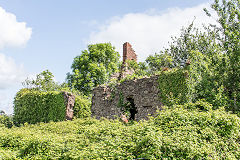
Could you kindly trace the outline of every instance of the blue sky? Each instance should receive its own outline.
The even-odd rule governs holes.
[[[61,82],[65,81],[66,73],[71,71],[71,65],[74,57],[80,54],[82,50],[86,49],[88,43],[111,42],[122,55],[121,46],[126,41],[130,42],[138,55],[141,62],[149,55],[160,51],[167,43],[170,39],[171,35],[178,35],[181,27],[190,24],[192,20],[196,17],[196,25],[201,27],[201,23],[208,23],[214,21],[211,19],[207,19],[202,10],[203,7],[209,6],[209,0],[171,0],[167,1],[159,0],[123,0],[119,1],[109,0],[51,0],[43,0],[39,1],[33,0],[0,0],[0,110],[4,110],[8,113],[12,113],[12,104],[13,98],[17,91],[22,87],[21,83],[26,77],[35,75],[48,68],[54,75],[57,81]]]

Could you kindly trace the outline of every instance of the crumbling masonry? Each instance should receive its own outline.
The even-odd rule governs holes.
[[[119,106],[119,103],[127,104],[131,105],[130,113],[132,114],[128,118],[138,121],[142,119],[148,119],[148,115],[154,115],[158,109],[161,110],[162,103],[159,100],[158,76],[154,76],[146,78],[132,80],[128,80],[118,84],[112,87],[103,85],[95,88],[93,91],[92,106],[91,111],[92,109],[92,116],[98,119],[102,117],[113,119],[118,118],[122,114],[122,110]],[[120,79],[124,77],[128,74],[132,74],[132,72],[126,70],[126,60],[133,60],[137,61],[137,56],[131,46],[128,42],[123,44],[123,66],[119,75]]]
[[[64,100],[66,107],[66,114],[65,119],[68,120],[72,120],[74,115],[74,111],[73,109],[75,102],[75,96],[71,93],[65,92],[61,93],[63,94]]]

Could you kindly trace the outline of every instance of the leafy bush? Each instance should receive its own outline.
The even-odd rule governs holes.
[[[0,157],[7,159],[101,159],[132,159],[136,158],[157,159],[240,159],[240,146],[239,142],[240,134],[240,118],[235,115],[226,112],[222,109],[216,110],[211,110],[211,105],[201,100],[196,103],[191,103],[183,105],[179,105],[159,111],[158,115],[148,121],[134,122],[128,124],[124,124],[117,120],[109,120],[105,119],[97,120],[92,118],[80,119],[76,119],[72,121],[41,123],[33,125],[26,124],[21,127],[14,127],[10,129],[3,127],[0,128]]]
[[[83,118],[90,117],[91,115],[91,104],[90,100],[83,96],[79,96],[75,95],[74,113],[74,117],[79,118]]]
[[[13,125],[12,117],[8,116],[4,114],[2,115],[0,115],[0,125],[2,125],[8,128],[11,128]]]
[[[239,132],[240,118],[235,115],[224,112],[224,108],[217,110],[203,111],[202,108],[189,111],[187,108],[192,104],[186,104],[181,106],[175,106],[174,108],[168,109],[160,113],[156,119],[154,120],[154,124],[160,127],[163,133],[161,150],[163,151],[161,155],[173,160],[175,158],[180,159],[240,159],[240,151],[239,153],[240,145],[239,143],[240,131]],[[194,105],[201,106],[201,102],[198,102],[198,104],[193,104]],[[209,104],[206,103],[207,107],[203,108],[210,108]]]

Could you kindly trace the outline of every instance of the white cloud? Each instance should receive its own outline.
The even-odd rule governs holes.
[[[32,33],[32,29],[28,27],[26,27],[26,23],[24,22],[18,22],[15,15],[11,13],[7,12],[2,8],[0,6],[0,49],[4,48],[5,47],[21,47],[25,45],[30,38]],[[25,72],[23,66],[23,65],[16,64],[14,60],[10,57],[5,56],[4,54],[0,53],[0,90],[5,89],[16,84],[17,84],[23,80],[25,76]]]
[[[4,110],[5,112],[9,114],[13,112],[13,108],[12,105],[13,98],[16,93],[16,87],[19,87],[21,82],[26,78],[26,74],[24,70],[24,68],[22,64],[17,64],[14,60],[13,58],[3,55],[5,54],[0,53],[0,110]],[[15,15],[11,13],[7,12],[2,8],[0,6],[0,49],[2,49],[6,47],[24,47],[28,40],[31,38],[32,30],[31,28],[27,27],[25,22],[18,22]]]
[[[10,57],[5,56],[5,55],[0,53],[0,89],[5,89],[11,86],[21,82],[25,79],[26,76],[23,65],[22,64],[20,65],[16,64],[14,60]]]
[[[216,21],[206,16],[203,10],[204,7],[208,7],[208,4],[203,4],[190,8],[181,9],[179,8],[171,8],[163,12],[156,12],[156,10],[151,10],[147,12],[143,13],[130,13],[125,15],[121,17],[114,17],[106,22],[98,31],[91,34],[87,43],[92,43],[111,42],[117,49],[121,55],[122,51],[122,44],[125,42],[130,42],[138,55],[139,61],[143,61],[148,55],[153,54],[160,51],[163,47],[167,47],[168,41],[171,41],[171,36],[180,34],[180,30],[183,26],[187,26],[196,18],[194,22],[197,27],[201,27],[203,23],[213,23]]]
[[[17,22],[16,17],[14,14],[6,12],[3,8],[0,7],[0,49],[4,47],[10,46],[11,47],[20,47],[25,45],[26,43],[30,38],[32,33],[32,29],[28,27],[26,27],[26,23],[24,22]]]
[[[2,110],[7,114],[12,114],[13,112],[13,99],[17,91],[18,90],[12,89],[7,92],[4,90],[0,90],[0,110]]]

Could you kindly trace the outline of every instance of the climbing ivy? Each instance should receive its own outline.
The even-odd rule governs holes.
[[[83,118],[90,117],[91,115],[91,104],[90,100],[82,96],[79,96],[75,95],[74,113],[74,117],[79,118]]]
[[[16,95],[14,101],[14,116],[13,118],[16,125],[22,124],[26,122],[33,124],[39,122],[60,121],[64,120],[65,118],[66,107],[64,101],[63,95],[61,92],[53,91],[46,92],[36,91],[28,89],[21,89]]]
[[[188,72],[186,70],[180,69],[172,69],[174,70],[165,71],[160,75],[158,80],[160,93],[160,98],[164,105],[170,105],[170,106],[174,104],[182,104],[188,101],[188,88],[186,78],[188,76]]]
[[[65,120],[66,110],[66,106],[62,92],[63,91],[50,91],[46,92],[33,90],[24,88],[26,89],[21,89],[16,95],[14,101],[14,115],[13,119],[15,124],[18,125],[22,124],[26,122],[32,124],[34,124],[38,122],[61,121]],[[80,95],[75,95],[74,116],[74,117],[81,118],[85,118],[90,116],[91,115],[91,111],[90,106],[91,105],[90,101],[86,98]]]

